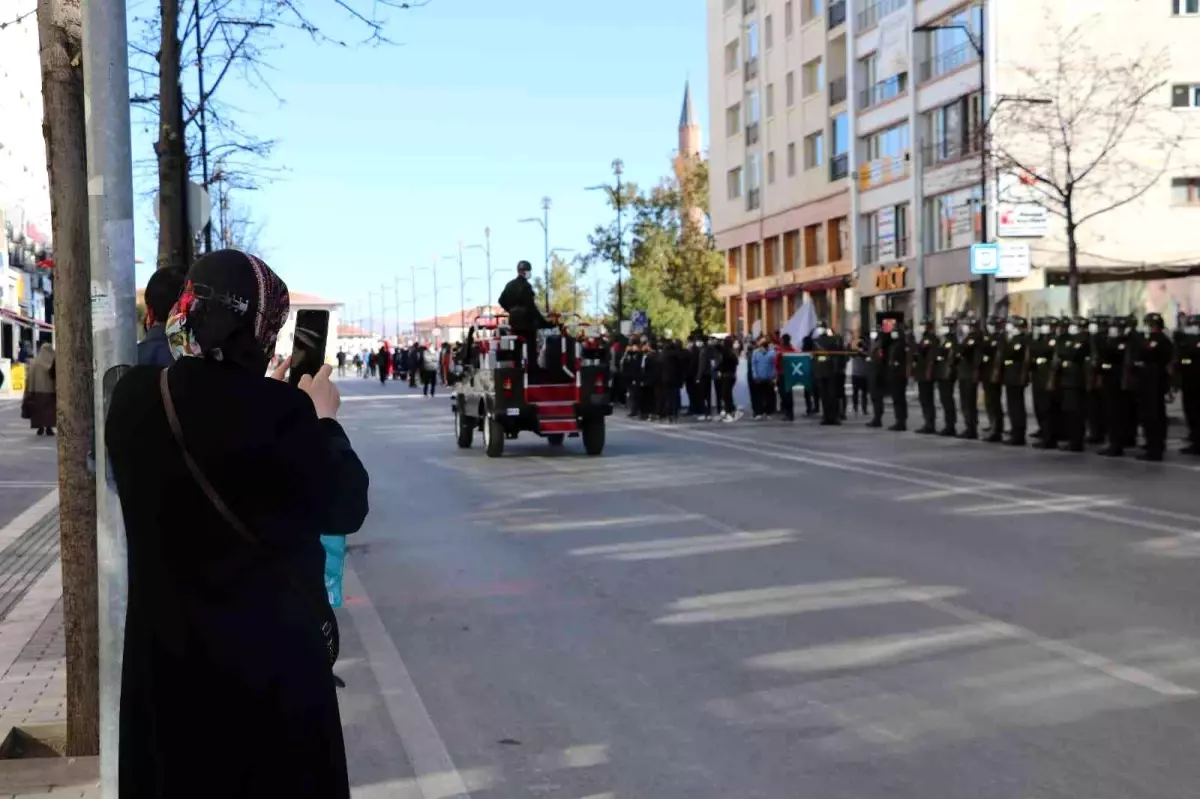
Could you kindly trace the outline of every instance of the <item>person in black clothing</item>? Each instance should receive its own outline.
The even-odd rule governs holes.
[[[814,356],[813,373],[823,412],[821,426],[841,425],[841,396],[844,392],[844,369],[841,362],[842,356],[837,355],[819,354]],[[831,330],[826,322],[820,322],[815,332],[816,336],[814,340],[815,350],[822,353],[842,350],[844,346],[840,337]]]
[[[660,379],[662,390],[662,404],[660,415],[665,422],[677,423],[680,411],[680,392],[682,391],[687,367],[687,353],[682,349],[677,341],[669,340],[662,354]]]
[[[922,412],[923,426],[915,431],[919,434],[936,434],[936,359],[940,349],[940,343],[935,331],[935,323],[933,318],[927,316],[922,322],[922,333],[917,345],[914,361],[914,370],[917,383],[919,404]]]
[[[1058,337],[1056,347],[1056,373],[1057,385],[1061,393],[1061,409],[1062,431],[1065,442],[1063,449],[1073,452],[1084,452],[1086,400],[1086,381],[1085,368],[1090,346],[1089,336],[1086,330],[1087,320],[1077,318],[1069,320],[1066,335]]]
[[[498,300],[498,304],[509,314],[509,324],[513,331],[527,343],[525,356],[532,364],[536,359],[537,331],[549,325],[537,306],[536,297],[529,279],[532,269],[529,261],[521,260],[517,266],[517,276],[507,283]]]
[[[820,406],[821,398],[815,380],[812,383],[812,390],[806,387],[804,390],[805,412],[806,416],[811,416],[821,411]],[[807,353],[813,352],[816,348],[813,333],[802,338],[801,347],[801,351]]]
[[[959,391],[959,400],[963,418],[964,430],[960,437],[966,440],[974,440],[978,438],[978,398],[982,353],[983,337],[977,320],[973,317],[969,317],[960,323],[960,340],[956,373]]]
[[[908,408],[906,395],[908,382],[912,375],[912,360],[908,337],[902,322],[896,321],[895,326],[890,334],[890,339],[887,345],[887,382],[891,395],[895,423],[888,428],[892,431],[905,431],[907,427]]]
[[[241,252],[223,249],[196,260],[166,328],[176,360],[171,367],[138,366],[125,373],[114,389],[103,433],[123,513],[128,550],[129,591],[123,653],[119,730],[119,796],[138,798],[205,799],[218,796],[236,799],[265,796],[349,799],[350,790],[331,659],[336,654],[334,618],[323,583],[325,556],[320,535],[348,535],[360,529],[368,512],[368,475],[335,417],[340,400],[328,366],[292,387],[283,368],[264,378],[289,306],[287,287],[264,263]],[[227,747],[217,759],[211,754],[215,740]],[[179,439],[173,430],[167,408],[174,409]]]
[[[990,433],[986,441],[990,443],[999,443],[1003,441],[1005,422],[1002,398],[1003,394],[1001,362],[1001,355],[1005,338],[1003,318],[993,316],[987,320],[986,333],[981,344],[982,354],[980,368],[980,381],[983,387],[985,409],[990,427]]]
[[[1145,449],[1139,460],[1158,462],[1163,459],[1166,443],[1167,426],[1166,397],[1171,391],[1171,372],[1174,355],[1174,344],[1164,331],[1164,320],[1159,313],[1150,313],[1144,318],[1148,333],[1135,337],[1128,351],[1131,368],[1136,377],[1139,390],[1138,403],[1145,440]]]
[[[643,401],[640,418],[645,419],[656,420],[662,417],[664,402],[664,393],[662,387],[662,356],[657,343],[652,341],[647,347],[643,362]]]
[[[1129,404],[1125,397],[1126,357],[1129,341],[1129,333],[1124,316],[1111,318],[1102,346],[1098,346],[1099,391],[1104,405],[1106,418],[1107,445],[1099,454],[1111,457],[1122,457],[1132,435],[1129,430],[1130,422],[1128,415]]]
[[[715,367],[719,359],[719,350],[714,340],[701,341],[698,350],[696,389],[698,405],[698,412],[702,421],[712,421],[713,405],[712,398]]]
[[[867,360],[867,385],[871,404],[872,418],[866,427],[879,428],[883,426],[882,421],[885,405],[884,399],[887,394],[887,375],[888,353],[890,338],[884,335],[878,330],[872,330],[869,335],[871,342]]]
[[[642,347],[639,339],[635,337],[631,339],[622,357],[621,366],[624,388],[626,395],[626,404],[629,418],[633,418],[639,415],[641,392]]]
[[[733,422],[740,417],[734,401],[734,388],[740,361],[732,337],[726,337],[720,349],[716,378],[719,411],[721,421]]]
[[[1106,340],[1111,323],[1111,317],[1104,315],[1094,315],[1088,319],[1088,330],[1091,341],[1086,371],[1087,395],[1087,444],[1103,444],[1107,438],[1107,417],[1104,396],[1101,385],[1102,379],[1100,364],[1102,359],[1102,353],[1106,347]]]
[[[1057,344],[1055,330],[1058,321],[1049,317],[1041,317],[1034,320],[1032,340],[1030,344],[1032,397],[1035,417],[1039,428],[1031,436],[1039,441],[1034,447],[1056,449],[1059,435],[1059,405],[1056,401],[1057,395],[1053,384],[1054,358]]]
[[[934,374],[945,423],[938,434],[945,437],[954,437],[957,433],[957,410],[955,400],[955,389],[957,382],[957,363],[959,355],[959,344],[955,330],[956,320],[952,318],[946,320],[939,328],[939,348],[935,359]]]
[[[1183,323],[1175,333],[1175,380],[1180,389],[1185,422],[1188,430],[1187,438],[1188,444],[1179,451],[1183,455],[1200,455],[1200,315],[1194,314],[1183,319]]]
[[[1005,395],[1005,404],[1010,424],[1010,436],[1007,443],[1014,446],[1026,446],[1027,412],[1025,396],[1030,377],[1032,363],[1027,321],[1021,316],[1012,316],[1009,320],[1005,341],[1000,355],[1001,361],[1001,378]]]

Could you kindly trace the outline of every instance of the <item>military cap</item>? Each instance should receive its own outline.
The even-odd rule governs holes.
[[[1018,315],[1010,316],[1008,321],[1016,327],[1020,329],[1025,329],[1028,325],[1027,319]]]
[[[1144,323],[1148,326],[1153,326],[1164,327],[1164,321],[1161,314],[1152,312],[1147,314],[1144,318]]]
[[[1108,325],[1112,320],[1111,316],[1104,314],[1096,314],[1091,317],[1091,322],[1103,326]]]
[[[1189,326],[1200,326],[1200,314],[1193,314],[1186,317],[1185,324]]]

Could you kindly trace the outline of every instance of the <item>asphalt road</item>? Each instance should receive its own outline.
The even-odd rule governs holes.
[[[4,527],[21,513],[57,487],[56,456],[56,440],[36,436],[28,422],[20,418],[20,400],[0,396],[0,528]]]
[[[535,437],[517,439],[499,461],[455,448],[448,398],[430,400],[391,385],[349,381],[342,417],[372,476],[372,515],[354,544],[343,630],[343,714],[357,796],[594,799],[771,798],[1184,799],[1200,792],[1194,730],[1200,725],[1200,490],[1200,460],[1150,464],[866,430],[860,423],[824,429],[811,422],[654,425],[614,419],[604,457],[588,459],[577,440],[557,452]]]

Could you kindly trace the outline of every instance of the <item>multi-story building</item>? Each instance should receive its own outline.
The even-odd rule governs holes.
[[[725,254],[729,277],[718,293],[725,301],[728,330],[745,332],[778,330],[806,297],[835,326],[845,326],[847,293],[852,272],[849,183],[851,138],[846,67],[848,34],[846,0],[708,0],[708,26],[710,135],[710,217],[717,248]]]
[[[833,7],[827,8],[824,43],[804,29],[799,42],[766,47],[768,18],[798,13],[779,0],[709,0],[711,89],[713,118],[735,104],[735,79],[759,71],[744,94],[777,81],[778,70],[824,46],[830,75],[843,75],[848,110],[850,193],[842,199],[852,223],[843,257],[856,277],[846,304],[860,311],[842,329],[867,326],[876,310],[902,311],[909,317],[1007,308],[1027,315],[1067,310],[1067,249],[1064,220],[1029,201],[1038,193],[1021,191],[1032,175],[1013,168],[1005,154],[1019,151],[1032,173],[1062,175],[1063,146],[1017,118],[1047,121],[1059,106],[1093,106],[1071,132],[1077,167],[1091,163],[1105,144],[1105,103],[1120,100],[1119,78],[1094,97],[1079,97],[1086,89],[1054,91],[1056,73],[1078,88],[1088,86],[1088,71],[1137,64],[1149,89],[1158,63],[1164,85],[1155,88],[1115,156],[1095,167],[1103,177],[1074,202],[1086,214],[1148,189],[1087,222],[1076,233],[1082,313],[1200,310],[1200,240],[1189,232],[1200,219],[1200,161],[1188,151],[1200,124],[1200,48],[1194,47],[1200,0],[1154,0],[1151,8],[1110,0],[1075,5],[1036,0],[853,0],[843,27],[831,28]],[[768,181],[763,193],[734,202],[734,179],[723,193],[719,174],[741,168],[747,195],[759,188],[759,159],[779,147],[778,136],[793,137],[791,114],[780,123],[769,111],[761,121],[756,107],[744,123],[727,110],[726,146],[714,130],[712,153],[714,231],[731,264],[729,282],[719,292],[730,301],[731,329],[737,329],[739,303],[754,320],[759,298],[775,292],[777,254],[766,254],[780,230],[772,221],[780,202],[805,208],[818,198],[816,188]],[[999,240],[1014,278],[996,280],[971,274],[971,244]],[[843,117],[824,97],[829,137]],[[801,19],[813,26],[813,0],[801,0]],[[1183,138],[1168,161],[1161,146],[1175,134]],[[799,130],[815,129],[804,106]],[[744,231],[749,221],[762,227],[757,239]],[[802,256],[799,280],[810,267]],[[792,262],[785,244],[784,266]]]

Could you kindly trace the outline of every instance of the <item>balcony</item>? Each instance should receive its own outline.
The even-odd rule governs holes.
[[[836,181],[847,177],[848,173],[848,153],[841,153],[833,156],[830,161],[830,181]]]
[[[902,73],[885,80],[878,82],[872,86],[861,91],[859,95],[859,110],[865,110],[897,98],[907,93],[907,73]]]
[[[952,163],[980,153],[982,144],[981,137],[975,133],[966,133],[960,141],[945,140],[926,145],[922,152],[925,168],[932,168],[945,163]]]
[[[866,30],[877,25],[879,20],[902,8],[907,4],[907,0],[876,0],[858,13],[856,33],[860,34]]]
[[[845,76],[840,76],[829,82],[829,103],[831,107],[845,101],[847,93],[847,80]]]
[[[910,256],[910,240],[906,237],[891,239],[873,244],[863,245],[860,249],[860,264],[864,265],[901,260]]]
[[[845,23],[847,12],[847,5],[845,0],[836,0],[828,6],[828,28],[831,30]]]
[[[907,151],[902,154],[880,157],[858,168],[857,173],[858,186],[860,191],[867,190],[909,177],[910,168],[910,155]]]
[[[923,83],[946,74],[979,59],[978,53],[972,43],[968,41],[940,53],[920,63],[918,71],[918,82]]]
[[[756,79],[758,75],[759,59],[755,57],[746,61],[744,65],[744,78],[746,82]]]
[[[761,204],[761,188],[752,188],[747,191],[746,198],[746,207],[747,211],[753,211],[759,209]]]
[[[747,124],[745,131],[746,146],[755,145],[759,140],[759,131],[760,127],[758,122]]]

